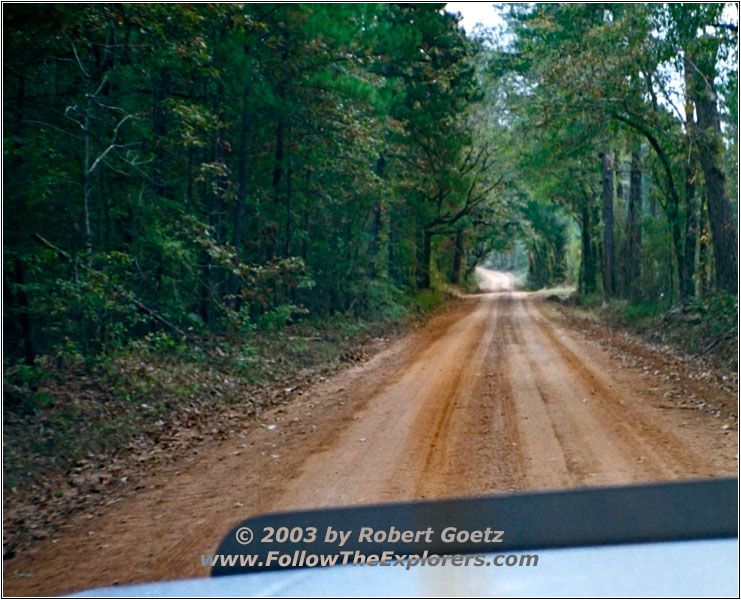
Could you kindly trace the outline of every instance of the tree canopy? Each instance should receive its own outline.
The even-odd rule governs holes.
[[[528,249],[531,285],[546,285],[574,276],[582,293],[645,299],[737,294],[737,26],[721,4],[511,4],[498,7],[507,24],[506,35],[467,34],[443,4],[298,4],[13,4],[5,7],[4,124],[4,307],[6,361],[33,364],[39,356],[95,357],[158,330],[190,341],[247,324],[290,321],[308,314],[363,316],[402,306],[414,292],[447,282],[462,284],[487,255],[512,249],[516,239]]]

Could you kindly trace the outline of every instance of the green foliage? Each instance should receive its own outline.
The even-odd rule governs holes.
[[[293,321],[298,315],[307,314],[308,312],[305,308],[290,304],[282,304],[260,316],[258,320],[258,327],[270,331],[275,331],[284,327]]]
[[[4,377],[13,380],[23,387],[34,390],[38,387],[39,382],[47,378],[46,372],[40,367],[23,364],[16,364],[5,368],[3,372]]]
[[[147,334],[142,338],[131,343],[131,347],[137,354],[150,355],[174,356],[182,353],[187,349],[182,341],[175,338],[169,333],[162,331],[158,331]]]
[[[528,239],[527,244],[532,260],[528,273],[527,282],[530,289],[538,289],[546,286],[564,282],[566,275],[566,252],[568,229],[568,222],[559,206],[542,204],[534,201],[529,201],[524,210],[524,215],[536,234]]]
[[[721,29],[703,27],[723,15],[717,5],[516,4],[508,7],[509,34],[496,40],[469,37],[441,4],[107,4],[11,4],[4,8],[4,152],[6,175],[4,182],[5,387],[12,415],[56,410],[57,398],[42,386],[41,373],[74,366],[81,378],[100,368],[118,401],[135,402],[159,390],[153,375],[121,375],[115,361],[138,358],[208,361],[221,352],[228,356],[223,365],[254,381],[280,371],[264,353],[267,338],[286,343],[286,363],[311,351],[315,328],[330,327],[333,335],[367,333],[365,322],[395,323],[438,307],[447,296],[430,288],[471,283],[473,269],[493,252],[517,254],[521,269],[528,260],[532,286],[576,278],[589,293],[597,292],[604,227],[600,215],[600,153],[609,150],[619,159],[636,150],[645,187],[639,209],[643,242],[640,277],[622,287],[637,301],[674,299],[680,291],[680,265],[696,211],[698,238],[706,249],[719,237],[708,229],[707,211],[691,206],[688,188],[695,185],[697,199],[709,197],[705,174],[687,178],[689,150],[721,125],[696,133],[682,123],[682,100],[669,93],[672,69],[681,72],[686,49],[717,93],[726,145],[714,136],[716,168],[722,151],[735,170],[737,85],[735,42]],[[718,272],[720,254],[697,250],[697,290],[712,296],[709,274]],[[616,241],[622,252],[628,247],[625,194],[615,201]],[[54,416],[59,431],[73,431],[82,417],[67,405]],[[109,421],[124,432],[134,421],[113,415]],[[37,441],[48,452],[61,448],[61,439]],[[702,95],[698,81],[689,81],[696,106]],[[341,346],[334,338],[320,351],[330,355]],[[168,410],[166,403],[149,404],[154,414]]]
[[[665,298],[658,301],[638,301],[624,304],[618,311],[618,318],[625,324],[634,326],[638,323],[654,323],[660,319],[671,307],[672,302],[670,298]]]
[[[4,256],[11,298],[6,307],[9,354],[15,362],[53,354],[61,362],[95,362],[123,347],[161,353],[234,327],[247,335],[256,330],[275,332],[312,314],[402,318],[409,308],[409,294],[430,284],[429,272],[437,253],[442,283],[454,277],[452,238],[461,240],[457,252],[468,270],[505,237],[497,227],[509,215],[508,200],[494,198],[502,188],[495,148],[506,127],[496,130],[481,101],[493,91],[482,88],[482,46],[468,37],[442,5],[298,5],[50,5],[45,12],[21,4],[8,9],[5,112],[7,166],[15,175],[5,188],[6,228]]]
[[[388,282],[374,280],[369,282],[361,296],[363,300],[364,312],[367,315],[378,314],[381,318],[400,324],[407,315],[408,310],[402,290]]]
[[[250,343],[245,342],[240,347],[234,358],[234,368],[235,372],[245,377],[247,381],[253,381],[256,377],[256,372],[259,368],[261,361],[260,353],[258,348]]]
[[[495,40],[489,72],[511,90],[508,103],[516,119],[520,147],[517,182],[523,192],[538,202],[558,204],[579,223],[581,242],[580,290],[592,294],[606,280],[617,297],[692,298],[697,288],[707,295],[711,286],[692,278],[698,270],[706,273],[712,259],[719,289],[735,290],[735,226],[722,180],[736,183],[735,152],[725,168],[720,153],[736,144],[736,125],[728,126],[720,143],[720,114],[735,112],[736,99],[722,95],[726,84],[732,90],[737,80],[736,62],[724,59],[738,53],[733,24],[726,28],[723,4],[664,4],[628,5],[539,3],[509,5],[505,11],[510,38]],[[708,222],[713,232],[713,257],[695,252],[697,227],[708,228],[701,206],[703,194],[719,219]],[[625,169],[631,158],[640,171],[638,197],[631,200],[638,216],[628,223],[628,188],[634,183]],[[616,170],[610,173],[614,198],[604,201],[600,167],[602,155],[614,157]],[[533,266],[537,285],[546,278],[552,256],[542,251]],[[618,265],[607,273],[605,256],[612,256],[614,246]],[[676,83],[684,78],[684,90]],[[640,230],[647,234],[641,243]],[[553,233],[542,233],[549,240]]]
[[[411,305],[413,310],[420,315],[426,315],[440,308],[449,298],[443,291],[434,289],[429,290],[423,290],[415,294],[411,298]]]
[[[596,292],[594,293],[584,293],[576,295],[576,304],[581,307],[587,309],[596,307],[604,305],[604,299],[602,295]]]
[[[640,297],[647,301],[667,300],[671,303],[675,296],[677,283],[674,271],[665,267],[673,264],[674,258],[672,251],[670,234],[666,225],[666,219],[662,216],[653,217],[649,214],[644,216],[641,228],[644,240],[641,265]]]
[[[726,294],[718,294],[708,298],[697,302],[692,306],[703,315],[702,322],[705,335],[711,338],[723,337],[730,340],[736,339],[738,335],[738,297]]]
[[[684,353],[698,354],[724,368],[737,369],[738,311],[738,301],[736,297],[725,294],[717,294],[704,299],[697,299],[677,305],[668,297],[650,301],[642,300],[605,302],[596,295],[589,298],[578,297],[579,306],[596,313],[603,319],[639,334],[655,342],[672,345]]]

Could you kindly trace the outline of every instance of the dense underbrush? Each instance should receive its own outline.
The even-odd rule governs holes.
[[[374,315],[361,317],[341,313],[317,318],[289,305],[253,323],[246,320],[219,334],[202,335],[186,341],[167,331],[159,330],[93,358],[74,355],[40,356],[32,367],[22,363],[4,365],[4,485],[6,492],[58,490],[58,475],[69,475],[90,460],[101,462],[111,456],[124,455],[157,445],[178,427],[209,426],[224,411],[236,411],[243,417],[250,417],[290,396],[290,391],[329,374],[346,364],[364,360],[392,337],[443,306],[453,297],[447,292],[430,290],[403,298],[401,302]]]
[[[733,370],[737,370],[738,326],[738,298],[728,295],[721,294],[703,299],[696,299],[683,303],[675,303],[666,297],[651,301],[636,301],[614,300],[607,302],[597,296],[571,296],[566,301],[582,314],[621,328],[625,328],[650,342],[665,344],[689,354],[701,355],[720,367]]]

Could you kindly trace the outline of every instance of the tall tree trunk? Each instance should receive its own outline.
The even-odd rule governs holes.
[[[615,255],[613,271],[614,275],[614,295],[621,298],[626,297],[628,292],[628,284],[625,272],[624,247],[620,245],[619,241],[613,241]],[[613,215],[617,210],[618,214],[617,220],[619,225],[620,219],[620,212],[625,204],[626,187],[623,184],[621,154],[619,150],[615,151],[614,158],[615,205]],[[615,228],[614,223],[613,225],[613,233]],[[613,224],[615,217],[613,216]]]
[[[293,209],[292,204],[292,172],[291,149],[291,126],[289,121],[287,129],[286,160],[287,165],[286,180],[286,222],[285,229],[286,233],[285,250],[284,252],[286,257],[290,257],[292,250],[292,223],[293,217],[292,213]]]
[[[419,289],[429,289],[431,281],[430,273],[431,265],[431,242],[433,234],[431,230],[425,229],[423,233],[423,242],[421,259],[418,266],[417,285]]]
[[[204,270],[202,292],[202,303],[201,314],[207,326],[211,326],[214,322],[216,317],[216,310],[219,300],[220,289],[222,281],[217,272],[215,261],[211,256],[207,255]],[[209,224],[214,236],[217,240],[221,238],[222,232],[221,216],[223,203],[222,188],[226,186],[225,178],[220,178],[215,190],[210,190],[211,202],[209,214]],[[218,130],[213,134],[210,162],[215,163],[222,159],[223,141],[223,130]],[[221,100],[224,96],[223,86],[219,85],[213,99],[213,112],[218,115],[220,111]]]
[[[612,297],[615,293],[615,264],[614,231],[613,197],[614,193],[614,174],[613,155],[606,151],[602,156],[602,213],[604,237],[604,254],[603,277],[604,292],[606,297]]]
[[[641,273],[641,242],[640,219],[642,200],[642,171],[639,151],[640,147],[631,153],[631,165],[628,218],[629,232],[629,292],[632,299],[638,296]]]
[[[681,267],[683,274],[684,287],[681,291],[681,296],[684,301],[695,296],[695,259],[697,230],[697,211],[695,197],[696,192],[695,183],[697,174],[696,161],[694,106],[691,96],[692,81],[691,74],[692,70],[686,50],[684,54],[685,98],[685,132],[684,141],[686,154],[684,195],[685,203],[685,231],[684,254]]]
[[[246,209],[246,200],[248,187],[249,169],[249,145],[251,130],[251,123],[249,111],[250,86],[248,82],[243,91],[241,123],[238,171],[238,185],[237,196],[234,214],[234,219],[232,235],[232,244],[239,251],[242,239],[242,231],[244,216]]]
[[[456,233],[454,250],[452,278],[452,282],[455,286],[459,284],[461,279],[461,272],[463,263],[464,247],[464,239],[463,230],[461,227]]]
[[[668,218],[677,268],[678,286],[680,293],[685,289],[686,283],[685,279],[686,272],[683,266],[683,259],[682,236],[679,211],[678,198],[673,197],[667,199],[666,212]],[[672,290],[673,288],[673,268],[672,271]]]
[[[582,208],[582,221],[583,225],[581,234],[582,236],[582,252],[583,270],[582,277],[583,289],[585,294],[592,294],[597,291],[597,270],[599,263],[599,242],[594,233],[595,229],[599,222],[599,211],[593,196],[585,193]]]
[[[614,169],[615,191],[615,197],[617,202],[618,208],[622,207],[622,202],[624,198],[625,191],[622,180],[622,166],[620,152],[616,150],[614,157]]]
[[[582,203],[580,224],[581,228],[582,262],[581,275],[580,273],[581,289],[584,294],[591,294],[595,292],[597,288],[597,281],[596,277],[597,271],[596,255],[592,235],[592,229],[593,225],[591,215],[592,211],[591,198],[585,194],[584,202]]]
[[[381,246],[380,239],[383,211],[380,199],[374,204],[371,226],[371,240],[369,246],[369,256],[370,260],[369,265],[370,275],[373,280],[377,277],[380,266],[378,258]],[[384,176],[386,161],[382,153],[380,153],[375,166],[375,172],[377,176],[382,178]]]
[[[266,250],[267,260],[269,261],[274,259],[276,252],[279,252],[280,236],[279,215],[276,214],[280,205],[281,191],[281,184],[283,173],[284,137],[284,120],[281,116],[276,125],[275,142],[274,161],[272,179],[272,187],[274,208],[272,212],[275,220],[266,225],[267,241],[264,245]]]
[[[154,136],[154,157],[152,173],[152,188],[154,193],[159,196],[165,196],[166,186],[164,174],[165,170],[165,137],[167,133],[166,111],[163,106],[163,102],[167,96],[169,84],[169,72],[167,66],[160,69],[159,77],[154,85],[154,94],[152,110],[152,128]]]
[[[83,183],[83,211],[82,220],[83,243],[88,259],[92,253],[92,233],[90,219],[90,209],[92,194],[92,174],[91,170],[92,152],[92,130],[91,132],[92,120],[90,114],[92,110],[89,94],[86,103],[86,108],[84,122],[84,134]]]
[[[685,238],[683,264],[683,274],[684,288],[681,295],[684,300],[694,297],[695,293],[695,260],[697,233],[697,208],[695,198],[695,181],[696,173],[694,155],[693,151],[688,158],[688,163],[685,169]]]
[[[377,278],[379,266],[378,262],[378,256],[380,248],[380,234],[382,223],[382,209],[379,201],[373,208],[370,235],[371,233],[371,238],[368,251],[369,257],[369,267],[370,277],[373,279]]]
[[[716,284],[720,290],[733,295],[737,295],[737,275],[738,259],[737,236],[728,195],[726,178],[723,169],[723,143],[717,104],[717,96],[712,86],[715,76],[715,56],[713,52],[713,56],[703,56],[701,61],[696,56],[689,56],[695,66],[694,71],[694,83],[692,87],[697,115],[697,140],[700,160],[706,183],[708,214],[712,236],[712,240],[716,271]]]
[[[710,235],[707,210],[707,200],[702,196],[700,203],[698,266],[699,293],[700,297],[705,298],[710,295],[711,285],[710,286],[712,269],[710,252],[709,247],[709,239]]]
[[[250,83],[248,74],[248,81],[243,90],[241,124],[238,169],[238,185],[236,201],[234,211],[231,241],[236,253],[240,255],[241,249],[244,217],[246,210],[246,202],[249,174],[249,141],[251,130],[251,124],[249,112]],[[228,295],[233,296],[231,305],[235,310],[239,308],[240,302],[237,294],[238,288],[237,276],[230,274],[227,289]]]
[[[707,204],[716,269],[716,283],[719,289],[736,296],[737,290],[737,267],[738,263],[737,244],[737,237],[727,191],[726,178],[719,164],[722,160],[722,143],[719,130],[716,139],[709,142],[700,152],[700,160],[705,177],[707,193]],[[700,108],[702,103],[698,103],[698,115],[703,114],[698,120],[702,129],[703,120],[709,116],[703,112],[707,109],[716,113],[714,119],[717,119],[717,111],[706,106]]]
[[[311,235],[310,229],[311,219],[310,220],[311,212],[308,203],[304,202],[301,221],[302,225],[302,230],[304,233],[302,243],[301,256],[305,263],[308,261],[309,252],[308,252]],[[305,176],[304,189],[308,191],[310,188],[311,177],[308,168],[305,172]]]
[[[25,281],[23,263],[17,256],[14,260],[14,275],[15,281],[18,286],[16,295],[10,290],[11,297],[15,299],[17,306],[18,319],[23,337],[24,359],[27,365],[33,366],[35,359],[35,350],[33,345],[32,328],[30,317],[30,304],[25,289]]]
[[[652,195],[650,200],[649,207],[649,212],[652,217],[657,217],[658,213],[658,206],[656,201],[655,196]]]

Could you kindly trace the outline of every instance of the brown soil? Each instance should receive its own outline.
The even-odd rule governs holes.
[[[4,563],[4,595],[49,595],[113,584],[207,576],[199,556],[213,552],[222,536],[239,520],[268,511],[422,498],[464,496],[514,490],[574,487],[734,475],[738,468],[736,391],[718,383],[721,377],[703,377],[638,344],[602,339],[599,328],[584,328],[530,294],[510,290],[511,278],[491,273],[489,288],[500,291],[468,297],[376,356],[305,392],[288,405],[262,414],[260,426],[250,425],[231,439],[198,449],[150,478],[145,487],[93,513],[72,518],[52,541],[40,542]]]

